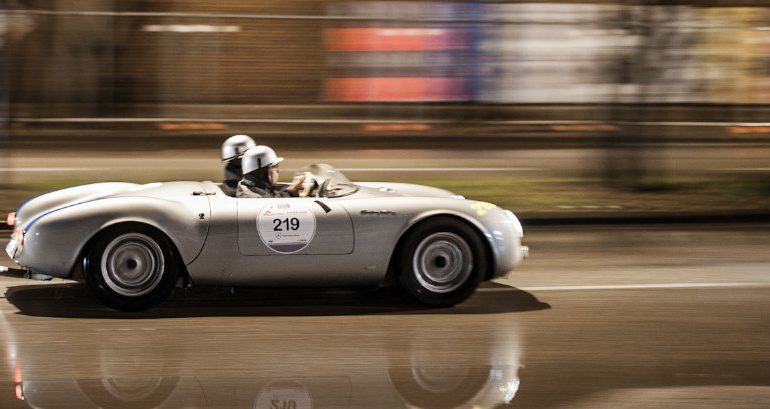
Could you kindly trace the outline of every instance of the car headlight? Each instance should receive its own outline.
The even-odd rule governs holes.
[[[509,210],[505,210],[505,212],[504,212],[506,216],[513,225],[516,232],[519,237],[523,237],[523,227],[518,219],[513,212]]]

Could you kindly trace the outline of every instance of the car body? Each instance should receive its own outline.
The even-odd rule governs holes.
[[[446,260],[483,261],[480,281],[503,276],[521,262],[528,250],[521,243],[523,228],[513,213],[488,203],[470,200],[441,189],[410,184],[377,182],[351,183],[338,171],[326,165],[319,171],[305,173],[316,188],[314,197],[268,198],[236,198],[225,195],[216,183],[190,181],[140,184],[124,183],[97,183],[57,191],[32,199],[17,209],[14,234],[6,249],[11,259],[35,275],[88,280],[88,255],[93,246],[111,238],[99,234],[122,225],[123,240],[91,258],[99,259],[101,254],[116,253],[100,262],[105,270],[114,262],[116,271],[132,272],[151,264],[163,268],[178,263],[179,276],[196,285],[241,286],[378,286],[394,273],[394,258],[411,230],[428,220],[464,226],[462,231],[436,236],[421,250],[438,261],[436,265],[428,265],[435,275],[452,273]],[[131,226],[146,230],[145,237],[130,236]],[[133,270],[118,264],[127,259]],[[164,256],[165,247],[173,248]],[[126,281],[124,273],[117,281]]]

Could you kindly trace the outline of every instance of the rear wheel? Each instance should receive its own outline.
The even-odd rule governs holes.
[[[416,226],[409,234],[401,249],[400,258],[400,270],[399,280],[402,286],[411,296],[428,305],[440,307],[451,306],[463,301],[472,295],[486,270],[487,264],[481,236],[474,228],[461,221],[448,217],[437,217],[425,221]]]
[[[102,233],[96,238],[87,255],[85,262],[86,280],[90,289],[103,303],[112,308],[124,311],[139,311],[147,309],[165,299],[175,286],[178,273],[178,266],[173,247],[163,234],[152,228],[144,225],[133,224],[117,226]]]

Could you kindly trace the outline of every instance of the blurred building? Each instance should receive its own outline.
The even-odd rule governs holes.
[[[26,19],[32,28],[9,43],[12,60],[12,100],[28,114],[42,116],[87,116],[138,112],[153,115],[162,104],[218,104],[311,103],[319,100],[323,57],[320,21],[285,18],[259,18],[260,15],[293,16],[320,16],[322,9],[314,10],[319,2],[305,1],[261,2],[243,1],[217,2],[192,1],[33,0],[16,2],[11,19]]]
[[[196,0],[13,0],[6,3],[2,21],[11,117],[178,117],[185,106],[199,106],[215,118],[218,107],[282,105],[289,107],[363,103],[414,104],[593,104],[632,103],[665,104],[768,104],[770,85],[770,13],[761,1],[752,7],[711,7],[695,1],[668,6],[604,2],[592,3],[570,2],[325,1],[307,0],[262,1],[232,0],[219,2]]]

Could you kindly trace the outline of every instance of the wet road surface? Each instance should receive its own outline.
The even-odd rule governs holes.
[[[231,408],[490,408],[494,407],[555,408],[679,407],[686,408],[765,408],[770,398],[770,298],[770,226],[713,226],[704,228],[659,226],[654,228],[567,228],[529,229],[526,239],[533,256],[506,279],[484,285],[472,299],[452,309],[426,309],[394,291],[235,290],[198,288],[178,291],[165,304],[142,314],[126,314],[108,310],[87,294],[84,287],[58,280],[47,283],[2,277],[0,285],[5,297],[0,300],[0,408],[172,408],[176,407]]]

